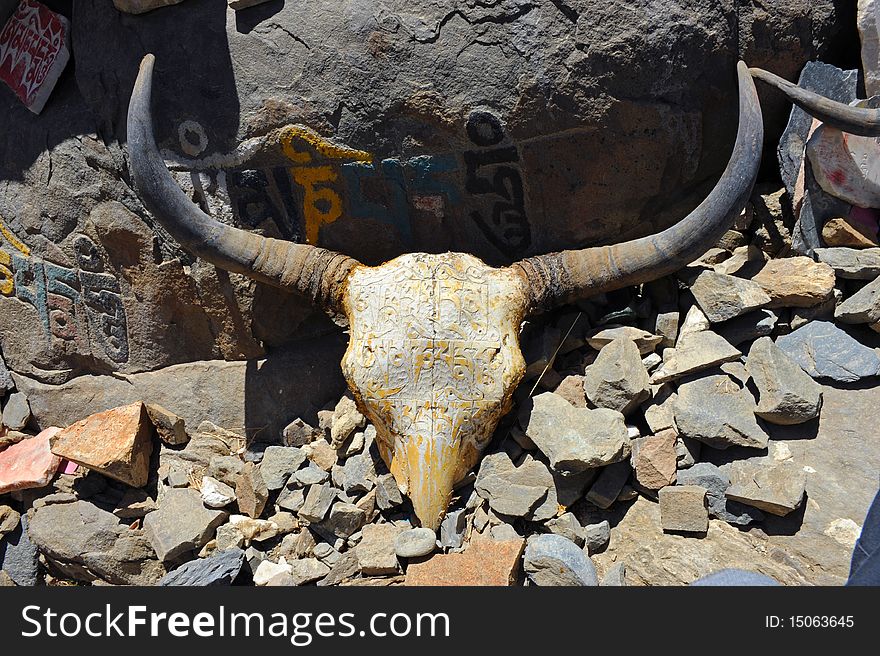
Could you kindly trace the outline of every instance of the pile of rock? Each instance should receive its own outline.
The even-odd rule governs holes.
[[[68,427],[34,431],[26,397],[15,390],[0,359],[3,428],[0,434],[0,582],[22,585],[70,580],[116,584],[396,585],[453,584],[598,585],[593,557],[614,541],[613,519],[640,495],[660,505],[660,531],[700,539],[715,521],[746,527],[762,523],[766,513],[782,517],[803,508],[808,469],[771,442],[771,426],[811,425],[822,413],[822,382],[850,383],[879,375],[880,364],[874,331],[880,330],[880,247],[818,248],[815,258],[787,257],[788,233],[777,193],[756,196],[733,230],[693,265],[671,277],[609,294],[552,315],[546,324],[525,326],[522,339],[529,370],[516,396],[518,409],[507,416],[476,472],[461,483],[438,533],[412,525],[412,509],[379,455],[376,433],[349,396],[317,414],[316,426],[297,418],[273,444],[246,443],[243,437],[206,421],[189,433],[181,420],[161,407],[140,402],[93,415]],[[603,585],[623,585],[627,564],[620,562],[604,570]]]

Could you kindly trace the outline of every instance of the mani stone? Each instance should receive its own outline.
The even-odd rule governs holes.
[[[95,414],[68,427],[53,437],[51,441],[53,453],[111,478],[135,487],[143,487],[148,482],[150,457],[153,449],[153,428],[143,403],[135,403]]]
[[[696,485],[706,489],[709,511],[710,515],[731,524],[744,525],[763,520],[765,515],[759,510],[727,499],[725,493],[730,484],[729,478],[714,464],[707,462],[700,462],[685,470],[679,471],[677,476],[679,485]]]
[[[706,500],[706,489],[696,485],[677,485],[663,488],[658,492],[661,517],[661,524],[664,531],[696,533],[705,533],[708,529],[708,510]]]
[[[835,285],[835,272],[828,264],[813,261],[810,257],[798,256],[787,258],[773,259],[767,262],[757,274],[752,277],[752,281],[759,284],[771,298],[768,308],[786,307],[811,307],[823,303],[832,296]]]
[[[403,529],[393,524],[368,524],[363,527],[363,537],[354,549],[358,559],[361,573],[368,576],[395,574],[400,570],[395,547],[397,537],[402,533]]]
[[[585,552],[573,542],[559,535],[549,534],[540,534],[529,537],[523,558],[523,567],[529,580],[534,584],[540,586],[599,586],[595,567]]]
[[[632,461],[636,480],[639,484],[648,489],[657,490],[675,482],[677,467],[676,445],[677,435],[675,429],[667,429],[655,435],[638,439],[638,448],[634,448]]]
[[[856,249],[838,247],[836,248],[816,248],[814,253],[818,260],[829,265],[838,277],[848,279],[872,280],[880,276],[880,248]]]
[[[711,323],[719,323],[747,313],[762,307],[771,302],[771,298],[758,283],[712,271],[703,271],[696,279],[691,287],[691,291],[700,307]]]
[[[239,548],[230,548],[218,552],[207,558],[194,560],[184,564],[168,574],[159,581],[157,585],[162,586],[207,586],[230,585],[238,575],[244,563],[244,551]]]
[[[607,509],[614,503],[630,476],[631,468],[629,462],[618,462],[603,468],[586,496],[587,500],[602,509]]]
[[[154,427],[158,436],[163,443],[170,446],[180,446],[186,444],[190,439],[185,429],[185,421],[181,418],[157,404],[145,404],[145,406],[148,416]]]
[[[662,336],[655,335],[639,328],[628,326],[618,326],[602,329],[586,339],[587,343],[593,348],[601,351],[605,346],[618,339],[623,339],[631,341],[636,345],[640,354],[645,355],[654,351],[656,347],[663,340]]]
[[[52,436],[62,429],[56,428],[48,428],[36,436],[24,439],[0,451],[0,494],[23,489],[41,488],[47,486],[55,475],[61,463],[61,458],[50,451],[50,440]]]
[[[874,324],[880,321],[880,276],[837,306],[834,311],[834,318],[844,323],[851,324]]]
[[[531,398],[523,406],[519,414],[519,422],[524,432],[549,459],[551,468],[556,471],[572,473],[617,462],[626,458],[630,452],[630,443],[623,415],[618,411],[607,409],[587,409],[574,407],[561,397],[551,392],[546,392]]]
[[[113,515],[88,502],[81,501],[46,505],[35,510],[28,530],[31,538],[45,557],[56,567],[62,570],[68,577],[83,581],[101,580],[116,585],[151,585],[166,573],[144,532],[126,527]]]
[[[422,562],[412,562],[408,565],[404,585],[409,586],[510,586],[516,581],[519,565],[524,543],[523,539],[505,540],[496,540],[481,538],[475,538],[462,553],[436,554]]]
[[[637,346],[633,341],[625,338],[618,338],[606,345],[600,352],[593,364],[588,367],[584,376],[584,389],[587,397],[595,407],[616,410],[626,416],[642,402],[650,396],[650,381]]]
[[[433,553],[436,548],[436,535],[431,529],[425,528],[414,528],[400,532],[395,538],[394,545],[395,552],[398,557],[407,559],[424,557]]]
[[[756,404],[749,390],[741,387],[726,375],[712,375],[682,384],[679,388],[675,408],[675,421],[680,435],[697,440],[717,449],[725,449],[731,446],[741,446],[765,449],[770,438],[758,424],[755,418]]]
[[[169,561],[189,552],[197,550],[204,546],[213,536],[215,529],[227,519],[228,515],[225,511],[204,508],[199,491],[187,488],[173,488],[166,491],[158,510],[148,514],[143,521],[144,532],[151,543],[160,560]]]
[[[759,398],[755,414],[774,424],[788,425],[806,422],[818,416],[822,400],[821,386],[817,383],[795,363],[768,337],[762,337],[752,344],[746,362],[746,368],[758,390]]]
[[[7,400],[2,413],[2,424],[11,430],[20,431],[26,427],[31,417],[31,411],[26,396],[20,392],[15,392]]]
[[[776,345],[813,378],[829,378],[843,382],[854,382],[864,377],[876,375],[880,369],[880,359],[875,351],[861,344],[829,321],[812,321],[792,332],[777,339]]]
[[[806,482],[806,474],[803,468],[789,461],[775,463],[762,460],[733,461],[730,466],[730,485],[726,491],[727,498],[740,502],[778,516],[785,516],[799,507],[803,500]]]
[[[259,467],[253,463],[247,462],[235,480],[235,492],[238,505],[240,511],[252,518],[258,518],[262,513],[268,500],[269,492],[261,474]]]
[[[719,335],[709,330],[704,330],[681,337],[675,348],[664,351],[664,362],[659,369],[655,370],[650,379],[652,384],[659,384],[680,378],[685,375],[701,371],[741,357],[742,353]]]
[[[268,490],[272,491],[281,489],[290,476],[295,473],[307,458],[300,448],[280,446],[270,446],[265,449],[263,457],[259,467],[261,476]]]

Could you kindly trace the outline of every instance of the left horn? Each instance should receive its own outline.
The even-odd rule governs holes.
[[[148,53],[142,60],[130,102],[127,123],[128,148],[133,179],[141,200],[151,213],[186,250],[222,269],[246,275],[262,282],[298,293],[308,298],[331,314],[343,314],[342,301],[349,272],[360,263],[353,258],[317,247],[264,237],[222,223],[203,212],[188,199],[169,173],[155,143],[151,110],[152,77],[155,57]]]
[[[526,280],[530,295],[530,311],[534,312],[603,292],[649,281],[669,274],[689,264],[714,245],[744,208],[756,180],[761,158],[763,135],[762,116],[754,84],[745,63],[739,62],[737,68],[739,88],[739,125],[731,159],[718,182],[707,198],[690,214],[671,227],[657,234],[618,244],[549,254],[525,259],[511,266]]]
[[[748,70],[754,78],[772,86],[785,94],[789,100],[812,116],[833,127],[845,132],[861,136],[872,137],[880,136],[880,110],[875,109],[855,107],[835,101],[800,87],[774,74],[759,68],[752,68]]]

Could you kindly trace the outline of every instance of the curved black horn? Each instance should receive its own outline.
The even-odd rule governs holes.
[[[205,213],[187,198],[168,171],[156,145],[151,112],[151,98],[154,55],[148,54],[143,58],[132,94],[127,119],[128,146],[132,176],[142,202],[153,215],[186,250],[222,269],[243,274],[269,284],[303,294],[333,314],[342,313],[341,301],[349,272],[359,262],[344,255],[305,244],[300,244],[265,237],[223,224]]]
[[[739,125],[731,159],[711,193],[694,211],[673,226],[657,234],[614,245],[559,252],[526,259],[513,265],[525,278],[530,290],[532,311],[547,309],[558,304],[658,278],[676,271],[699,257],[715,244],[744,208],[756,180],[761,158],[763,135],[762,116],[754,84],[745,63],[739,61],[737,69],[739,88]]]
[[[855,107],[835,101],[800,87],[774,74],[759,68],[750,68],[749,72],[753,77],[770,85],[784,93],[791,102],[800,107],[809,114],[827,124],[842,131],[861,136],[873,137],[880,136],[880,110],[875,109]]]

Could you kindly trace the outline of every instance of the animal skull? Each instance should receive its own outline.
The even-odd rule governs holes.
[[[376,425],[380,452],[402,490],[409,496],[421,525],[436,529],[444,515],[455,484],[476,464],[501,417],[510,409],[512,394],[523,375],[524,365],[517,336],[523,318],[559,304],[667,275],[697,258],[714,244],[744,207],[757,177],[763,136],[762,121],[753,82],[743,62],[738,65],[740,122],[731,161],[707,199],[677,224],[660,233],[621,244],[561,252],[529,258],[502,268],[492,268],[470,254],[407,254],[376,267],[367,267],[346,256],[309,245],[267,238],[217,222],[189,201],[169,174],[155,144],[150,108],[153,56],[147,54],[142,63],[129,107],[128,136],[132,175],[145,206],[186,249],[220,267],[304,295],[330,313],[347,316],[351,337],[341,368],[361,410]]]

